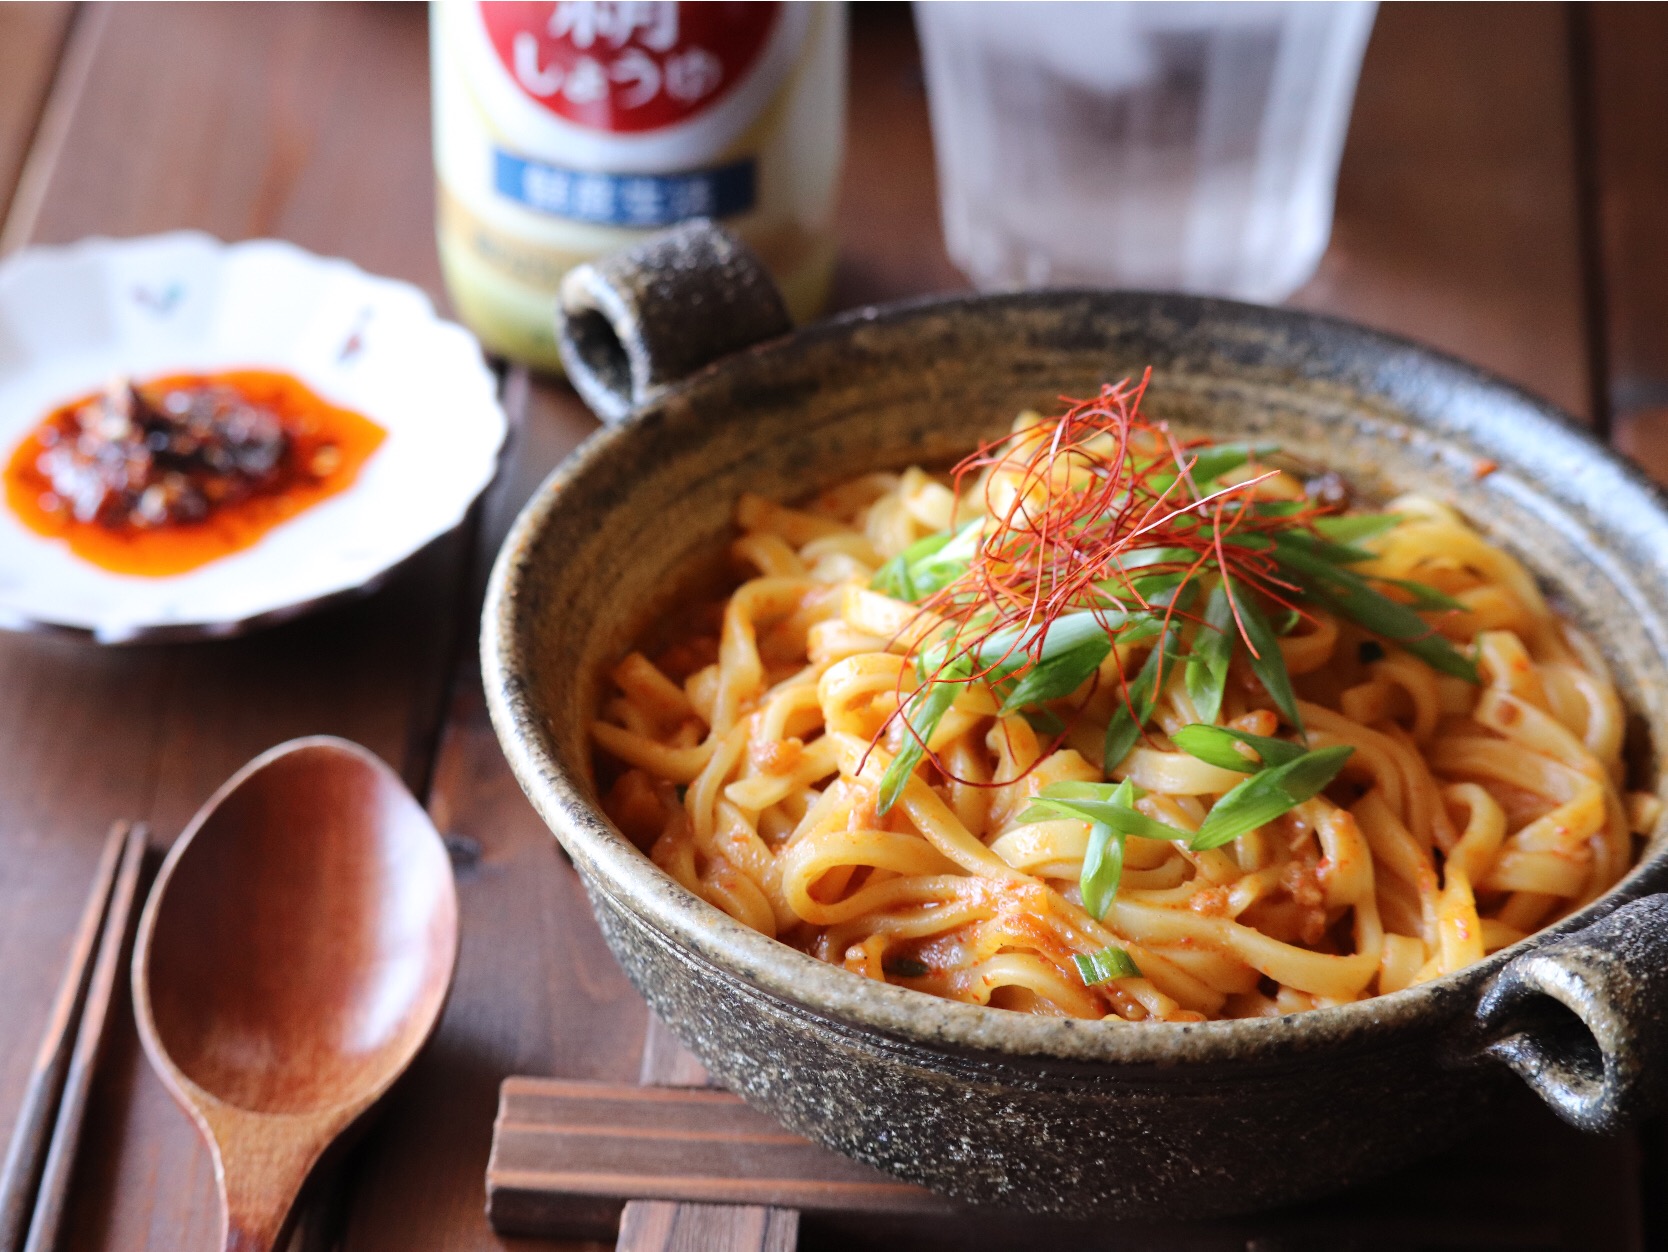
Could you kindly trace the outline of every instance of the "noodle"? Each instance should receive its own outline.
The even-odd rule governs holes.
[[[591,730],[604,767],[606,812],[672,878],[742,922],[856,974],[963,1001],[1043,1014],[1176,1021],[1277,1014],[1380,995],[1452,972],[1589,901],[1621,878],[1659,804],[1623,791],[1623,711],[1595,650],[1551,612],[1528,572],[1440,504],[1409,495],[1359,539],[1348,569],[1380,588],[1408,587],[1432,633],[1475,662],[1475,683],[1313,596],[1301,602],[1276,644],[1296,705],[1283,709],[1230,620],[1234,650],[1219,692],[1201,691],[1192,661],[1207,633],[1198,604],[1175,619],[1181,652],[1161,666],[1162,638],[1119,637],[1079,682],[1023,711],[1007,706],[999,672],[951,681],[924,659],[956,630],[956,597],[888,595],[882,566],[931,536],[991,535],[1026,492],[1082,490],[1035,435],[1055,428],[1028,414],[1016,426],[1023,482],[1011,457],[958,484],[919,470],[863,476],[800,510],[744,497],[731,557],[750,573],[726,599],[716,637],[699,632],[654,659],[633,651],[611,673],[616,692]],[[1316,792],[1215,847],[1201,835],[1226,797],[1258,768],[1183,750],[1203,722],[1311,762],[1342,762]],[[1133,811],[1113,896],[1091,909],[1095,824],[1059,805],[1107,794]],[[1109,772],[1100,757],[1150,669],[1157,673],[1148,718]],[[1304,501],[1302,478],[1287,470],[1258,478],[1244,501]],[[1082,959],[1111,949],[1123,964],[1117,977],[1090,980]],[[914,718],[935,684],[945,697],[917,747]],[[921,755],[884,804],[888,768],[911,746]]]

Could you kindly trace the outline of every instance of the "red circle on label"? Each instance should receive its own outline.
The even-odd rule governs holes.
[[[608,133],[636,133],[670,127],[711,107],[741,81],[759,58],[780,16],[781,3],[685,3],[662,0],[634,3],[624,0],[482,0],[478,8],[496,54],[514,83],[535,102],[567,121]]]

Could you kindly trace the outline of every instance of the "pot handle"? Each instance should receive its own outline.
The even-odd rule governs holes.
[[[1659,1103],[1668,1085],[1668,894],[1657,894],[1629,903],[1583,929],[1523,955],[1506,965],[1479,1003],[1476,1017],[1486,1040],[1483,1052],[1513,1069],[1561,1118],[1585,1131],[1607,1133],[1620,1129]]]
[[[617,422],[696,370],[738,350],[791,331],[792,322],[780,292],[762,262],[746,244],[708,219],[693,219],[629,248],[577,266],[565,275],[559,288],[556,312],[556,341],[567,375],[588,406],[605,422]]]

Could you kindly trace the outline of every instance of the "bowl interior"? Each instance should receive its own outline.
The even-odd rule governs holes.
[[[1106,1033],[944,1001],[854,978],[743,928],[662,876],[598,814],[587,732],[607,670],[658,616],[674,609],[689,574],[720,542],[743,491],[789,502],[869,470],[946,464],[1029,408],[1056,412],[1060,396],[1089,396],[1102,384],[1153,368],[1145,409],[1187,433],[1266,440],[1341,473],[1371,499],[1415,489],[1455,506],[1490,539],[1522,560],[1602,648],[1650,754],[1636,783],[1659,788],[1658,750],[1668,739],[1668,613],[1668,514],[1651,486],[1540,402],[1467,366],[1405,342],[1311,315],[1185,297],[1098,293],[1043,293],[936,301],[849,316],[712,366],[622,427],[600,434],[549,480],[523,516],[496,570],[483,644],[494,717],[517,775],[595,889],[619,897],[682,945],[751,982],[832,1016],[919,1038],[1063,1056],[1131,1055],[1168,1029],[1226,1041],[1255,1030],[1280,1031],[1295,1018]],[[1372,1002],[1376,1019],[1411,1014],[1509,958],[1499,953],[1473,970]],[[1660,829],[1637,870],[1607,897],[1556,929],[1579,925],[1659,881]],[[1326,1019],[1347,1033],[1354,1006],[1301,1015],[1312,1037]]]

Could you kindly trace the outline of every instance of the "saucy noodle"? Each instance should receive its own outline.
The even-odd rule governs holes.
[[[730,555],[747,573],[714,620],[653,658],[633,651],[612,670],[612,692],[593,727],[610,818],[676,881],[747,925],[857,974],[966,1002],[1071,1017],[1179,1021],[1287,1013],[1392,992],[1458,969],[1591,901],[1622,877],[1659,812],[1656,798],[1625,790],[1623,709],[1596,649],[1552,612],[1526,570],[1438,502],[1406,495],[1377,515],[1343,508],[1334,476],[1306,476],[1251,449],[1215,480],[1240,516],[1305,520],[1259,546],[1245,530],[1239,560],[1291,550],[1291,571],[1318,552],[1338,564],[1299,596],[1279,572],[1219,590],[1223,567],[1197,563],[1194,593],[1155,577],[1130,595],[1095,584],[1130,613],[1103,607],[1081,678],[1025,679],[1055,621],[966,645],[959,671],[943,662],[972,635],[954,624],[996,620],[966,592],[973,575],[932,551],[994,552],[1001,525],[1030,505],[1102,489],[1096,461],[1119,435],[1164,472],[1168,500],[1210,495],[1164,460],[1175,452],[1199,470],[1235,459],[1131,415],[1140,393],[1107,389],[1076,461],[1061,455],[1062,420],[1022,415],[1002,454],[964,465],[959,480],[917,469],[860,476],[798,509],[744,496]],[[1252,617],[1272,624],[1291,698],[1271,695]],[[1418,612],[1424,631],[1393,638],[1362,624],[1386,600]],[[1211,501],[1165,523],[1202,553],[1234,522],[1202,525]],[[909,581],[937,567],[961,580],[927,595]],[[1253,802],[1274,790],[1280,811],[1258,822]],[[1016,681],[1042,693],[1032,707],[1013,707]],[[1102,752],[1122,735],[1132,745],[1106,770]],[[1014,673],[988,664],[1006,640]],[[1139,566],[1125,542],[1120,578]],[[919,763],[886,774],[913,747]],[[1374,589],[1364,603],[1345,574]],[[942,688],[934,723],[922,712]],[[1142,710],[1142,672],[1155,675]]]

